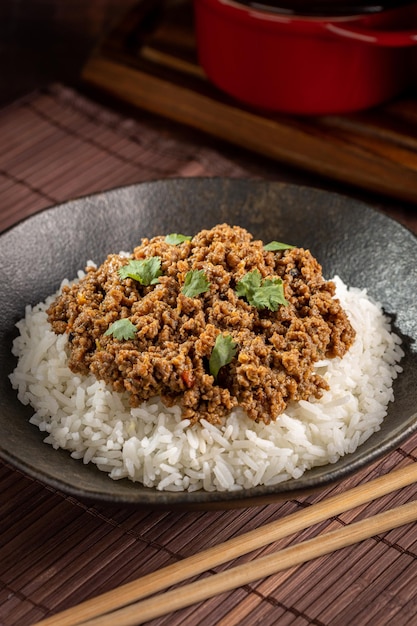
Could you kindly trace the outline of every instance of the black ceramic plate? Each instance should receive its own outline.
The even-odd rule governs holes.
[[[45,211],[28,219],[0,236],[0,455],[8,462],[29,475],[68,494],[91,501],[166,507],[187,506],[212,507],[247,506],[285,498],[338,481],[392,450],[415,431],[417,425],[417,238],[396,222],[362,204],[336,194],[295,186],[245,180],[207,179],[182,179],[140,184],[73,201]],[[133,248],[142,237],[173,232],[193,233],[223,222],[242,226],[264,241],[276,240],[289,241],[310,249],[323,265],[324,274],[330,278],[337,272],[347,284],[368,289],[369,294],[381,302],[403,340],[406,355],[402,362],[404,370],[395,383],[395,398],[381,429],[354,453],[346,456],[335,464],[313,469],[297,480],[291,480],[274,487],[259,487],[236,493],[162,493],[127,481],[113,481],[94,467],[72,459],[67,452],[54,449],[42,441],[44,435],[27,422],[32,410],[19,403],[7,377],[16,363],[11,354],[11,344],[16,332],[13,324],[23,316],[26,303],[35,304],[57,289],[63,277],[73,277],[90,257],[100,262],[110,253]]]

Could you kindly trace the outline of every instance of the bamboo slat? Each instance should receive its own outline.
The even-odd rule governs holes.
[[[413,502],[353,524],[279,552],[250,562],[204,580],[195,582],[183,588],[164,594],[164,603],[158,598],[141,604],[132,611],[123,607],[235,558],[325,520],[417,481],[417,464],[412,464],[324,500],[275,522],[262,526],[139,579],[38,623],[37,626],[75,626],[79,624],[110,626],[117,622],[119,626],[140,623],[220,593],[254,581],[279,571],[357,542],[405,523],[417,519],[417,502]],[[119,614],[104,615],[119,608]]]

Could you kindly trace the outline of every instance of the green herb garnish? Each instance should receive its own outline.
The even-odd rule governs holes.
[[[238,296],[243,297],[247,300],[249,304],[259,309],[267,308],[275,312],[280,305],[289,305],[284,295],[283,283],[281,278],[262,279],[259,270],[256,269],[244,275],[242,279],[236,284],[236,292]]]
[[[116,321],[112,323],[104,334],[106,336],[113,335],[116,339],[120,340],[124,340],[133,339],[137,331],[137,327],[127,318],[123,318]]]
[[[158,283],[158,277],[162,275],[161,266],[161,261],[160,257],[155,256],[146,259],[136,260],[130,260],[128,264],[123,266],[118,270],[119,276],[123,279],[130,278],[145,286],[146,286]]]
[[[216,339],[209,361],[209,370],[211,375],[216,378],[221,368],[231,362],[235,355],[237,350],[237,345],[230,335],[219,334]]]
[[[264,250],[269,251],[276,251],[289,249],[293,249],[296,247],[295,246],[276,241],[271,241],[271,242],[265,245],[264,246]]]
[[[184,295],[188,297],[194,297],[198,295],[207,291],[210,287],[210,283],[202,270],[190,270],[186,275],[184,284],[182,290],[181,290]]]
[[[178,245],[186,241],[190,241],[192,238],[191,236],[187,236],[182,234],[175,233],[171,233],[165,237],[165,242],[172,245]]]

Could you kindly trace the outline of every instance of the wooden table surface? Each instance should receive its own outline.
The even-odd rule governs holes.
[[[111,98],[76,81],[51,81],[6,102],[0,111],[0,231],[43,209],[74,197],[132,183],[171,177],[216,176],[247,177],[284,181],[315,186],[363,200],[395,218],[417,233],[417,206],[318,176],[251,152]],[[396,467],[417,461],[417,434],[376,464],[337,485],[316,494],[274,504],[240,510],[179,512],[128,509],[114,505],[89,506],[26,476],[8,464],[0,462],[0,625],[5,626],[28,626],[63,609],[245,531],[298,510]],[[193,606],[152,621],[152,625],[282,625],[351,626],[417,623],[417,604],[414,581],[417,575],[417,525],[410,524]],[[417,487],[412,486],[369,505],[348,512],[238,560],[244,562],[259,553],[266,554],[292,541],[306,538],[417,497]]]

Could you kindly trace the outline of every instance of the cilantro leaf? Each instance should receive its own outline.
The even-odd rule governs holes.
[[[277,311],[279,305],[288,305],[288,301],[285,299],[283,287],[283,281],[279,278],[275,278],[271,279],[266,279],[262,282],[262,286],[253,294],[253,303],[256,308],[260,309],[267,308],[273,311]]]
[[[136,260],[130,260],[128,264],[120,267],[118,271],[120,278],[124,279],[126,278],[130,278],[145,286],[156,284],[158,281],[158,277],[162,275],[161,266],[161,261],[160,257],[155,256],[146,259]]]
[[[137,331],[137,327],[127,318],[122,318],[112,323],[104,334],[106,336],[113,335],[116,339],[120,340],[124,340],[133,339]]]
[[[254,269],[254,270],[244,275],[242,279],[237,283],[236,288],[236,292],[238,296],[246,298],[246,299],[251,305],[252,303],[254,292],[260,289],[262,281],[261,275],[258,269]]]
[[[181,290],[184,295],[188,297],[194,297],[198,295],[207,291],[210,287],[210,283],[202,270],[190,270],[186,275],[184,284],[182,290]]]
[[[209,361],[209,370],[211,375],[216,378],[222,366],[229,364],[235,356],[237,349],[237,345],[230,335],[218,334]]]
[[[276,251],[290,249],[294,249],[295,247],[294,245],[286,244],[281,242],[275,241],[271,241],[271,242],[265,245],[264,246],[264,250],[269,251]]]
[[[190,241],[192,238],[191,236],[187,236],[182,234],[175,233],[171,233],[165,237],[165,242],[172,245],[178,245],[186,241]]]
[[[288,301],[285,299],[282,279],[278,277],[270,279],[262,279],[259,270],[255,269],[244,275],[242,279],[236,284],[236,291],[237,295],[246,299],[249,304],[259,309],[269,308],[272,311],[276,311],[280,305],[288,305]]]

